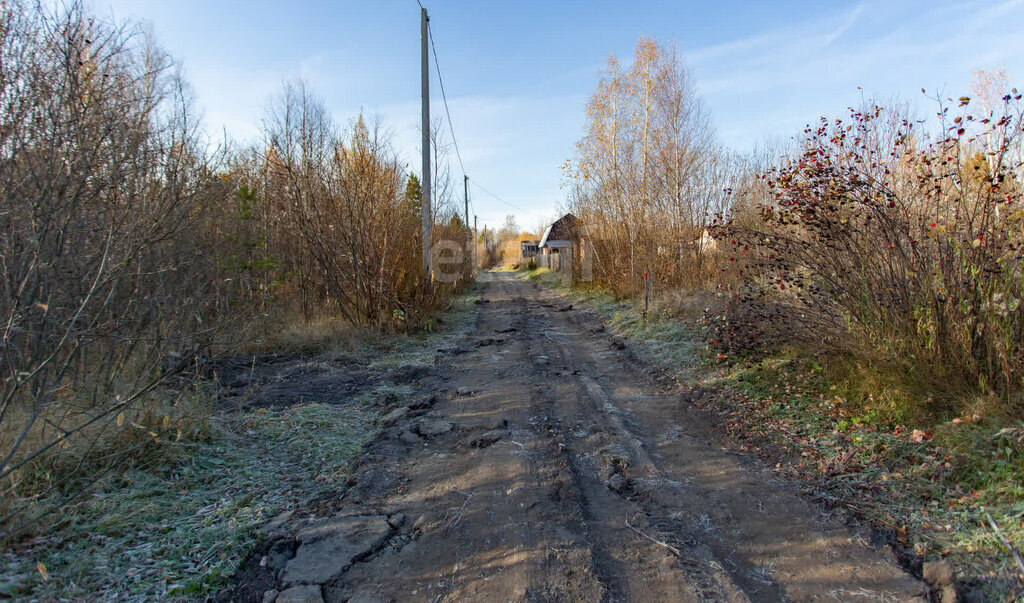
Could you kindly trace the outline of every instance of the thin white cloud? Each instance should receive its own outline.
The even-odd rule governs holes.
[[[726,142],[742,148],[751,148],[764,134],[792,133],[821,114],[834,114],[859,101],[857,86],[863,86],[865,96],[898,94],[916,100],[915,91],[949,86],[956,94],[966,89],[974,70],[1015,62],[1019,70],[1024,53],[1024,38],[1011,23],[1021,22],[1024,0],[1012,0],[996,4],[981,2],[970,4],[923,5],[911,15],[881,1],[858,5],[855,9],[799,22],[780,31],[767,32],[693,51],[685,55],[697,74],[698,88],[719,120],[719,130]]]
[[[789,26],[755,34],[745,38],[701,48],[686,52],[686,58],[691,65],[696,65],[740,60],[748,62],[769,63],[772,57],[764,55],[766,50],[772,55],[782,52],[791,54],[827,47],[851,28],[864,9],[864,4],[858,4],[855,8],[844,13],[811,20],[804,20]]]

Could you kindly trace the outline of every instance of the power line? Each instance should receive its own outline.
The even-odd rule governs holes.
[[[427,27],[429,40],[434,59],[435,68],[440,86],[443,101],[450,130],[458,161],[464,177],[466,172],[456,136],[444,85],[433,35],[433,30],[428,21]],[[480,185],[474,179],[469,179],[469,183],[496,200],[516,210],[529,214],[531,212],[505,200]],[[470,198],[469,203],[474,215],[476,215],[475,203]],[[416,0],[421,9],[424,8],[421,0]]]
[[[529,214],[531,212],[507,201],[489,191],[482,186],[477,183],[472,179],[470,179],[470,184],[476,187],[486,194],[500,202],[519,211]]]
[[[458,161],[464,175],[466,174],[465,168],[463,164],[452,121],[446,95],[433,36],[432,29],[428,22],[428,30],[430,42],[435,61],[435,70],[436,70],[448,121]]]

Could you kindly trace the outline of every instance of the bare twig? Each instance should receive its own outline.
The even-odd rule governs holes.
[[[627,519],[625,522],[625,526],[634,532],[656,544],[667,549],[678,557],[682,557],[680,551],[676,548],[662,541],[656,539],[631,525]]]
[[[998,525],[993,518],[988,512],[984,512],[989,524],[1000,541],[1011,553],[1021,573],[1020,579],[1024,580],[1024,562],[1019,553],[1007,537],[1003,534]]]
[[[850,474],[841,474],[840,472],[854,456],[856,449],[851,449],[827,472],[826,477],[839,477]]]
[[[474,492],[465,493],[460,491],[460,494],[463,494],[466,498],[459,510],[446,527],[446,532],[457,525],[461,520],[462,515],[475,494]]]

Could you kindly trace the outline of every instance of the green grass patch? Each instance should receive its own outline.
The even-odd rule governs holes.
[[[758,361],[746,360],[726,366],[710,382],[743,394],[725,420],[725,429],[750,450],[758,451],[769,445],[782,451],[792,462],[779,463],[778,470],[808,481],[817,493],[879,526],[890,529],[898,545],[911,550],[923,560],[949,559],[958,570],[958,580],[987,600],[1003,600],[1009,594],[1021,595],[1020,570],[987,519],[991,516],[1004,536],[1019,549],[1024,539],[1024,448],[1012,432],[1003,432],[1005,421],[976,415],[932,422],[901,410],[908,407],[900,403],[905,391],[887,391],[874,377],[852,381],[836,380],[837,373],[800,354],[784,354]],[[865,382],[878,383],[877,394],[863,388]]]

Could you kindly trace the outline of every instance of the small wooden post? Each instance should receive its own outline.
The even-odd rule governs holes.
[[[644,302],[643,319],[647,320],[649,301],[648,272],[645,271],[643,275],[644,283]]]

